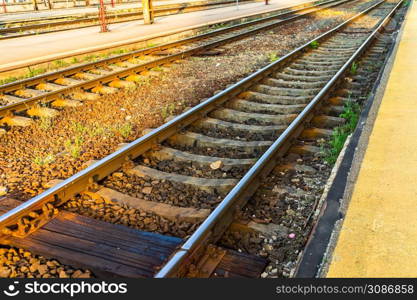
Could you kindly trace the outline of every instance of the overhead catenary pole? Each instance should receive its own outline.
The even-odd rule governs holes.
[[[142,0],[142,10],[143,12],[144,24],[153,24],[154,22],[154,14],[152,4],[152,0]]]
[[[104,0],[100,0],[99,5],[99,15],[101,28],[100,32],[107,32],[109,31],[107,26],[106,17],[106,8],[104,4]]]

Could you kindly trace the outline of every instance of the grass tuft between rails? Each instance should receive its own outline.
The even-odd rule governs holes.
[[[340,152],[341,151],[348,136],[353,132],[356,127],[359,118],[360,108],[359,104],[352,101],[348,101],[345,105],[343,113],[339,115],[346,120],[345,124],[334,129],[331,137],[327,144],[322,151],[324,152],[324,159],[328,164],[333,165],[336,161]]]

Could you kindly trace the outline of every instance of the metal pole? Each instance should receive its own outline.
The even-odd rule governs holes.
[[[154,22],[154,14],[152,4],[152,0],[142,0],[142,10],[143,12],[144,24],[153,24]]]
[[[265,0],[265,5],[268,5],[269,4],[269,0]]]
[[[2,3],[4,13],[7,13],[7,10],[5,0],[3,0]]]
[[[111,0],[111,4],[114,9],[115,3],[114,5],[114,0]]]
[[[239,0],[236,0],[236,7],[238,11],[239,9]]]
[[[109,31],[107,26],[106,19],[106,8],[104,4],[104,0],[100,0],[99,7],[99,15],[101,26],[101,28],[100,32],[107,32]]]

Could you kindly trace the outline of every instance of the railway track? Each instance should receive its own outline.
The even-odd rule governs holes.
[[[90,14],[85,16],[68,16],[56,17],[49,19],[37,19],[19,20],[1,23],[0,24],[0,40],[40,34],[94,26],[98,26],[101,23],[97,14]],[[196,11],[235,5],[235,1],[227,0],[220,0],[222,1],[201,2],[197,2],[189,4],[185,3],[157,6],[154,10],[155,16],[163,16]],[[141,9],[129,12],[113,13],[107,13],[107,20],[108,24],[115,24],[124,22],[140,20],[143,19]],[[243,0],[243,2],[248,2],[251,0]]]
[[[57,108],[61,107],[82,105],[82,101],[95,100],[102,94],[114,93],[119,88],[133,87],[135,82],[143,79],[142,75],[155,68],[166,66],[184,58],[194,55],[211,55],[210,50],[219,51],[219,47],[226,44],[297,19],[323,9],[335,7],[348,1],[346,0],[337,1],[333,0],[311,6],[299,8],[289,12],[223,28],[185,39],[101,60],[22,80],[0,86],[0,126],[25,126],[31,124],[31,119],[26,117],[52,117],[58,113]]]
[[[266,260],[253,254],[245,254],[215,246],[231,225],[245,231],[252,230],[264,232],[257,226],[239,223],[235,220],[262,182],[273,169],[298,168],[287,164],[288,153],[297,155],[307,161],[319,152],[318,139],[328,139],[332,134],[331,129],[342,124],[344,119],[338,117],[346,103],[360,100],[373,79],[367,75],[387,51],[388,41],[378,38],[404,1],[379,1],[350,19],[177,117],[71,177],[56,184],[48,190],[24,203],[4,197],[0,202],[0,210],[5,213],[0,216],[1,243],[30,250],[45,256],[53,257],[65,263],[91,269],[98,275],[107,275],[133,277],[206,277],[222,274],[233,276],[258,277],[265,267]],[[136,227],[159,233],[170,233],[170,226],[178,228],[178,238],[129,228],[111,223],[129,224],[132,214],[120,216],[117,212],[122,209],[126,211],[137,210],[141,216]],[[85,208],[96,210],[105,222],[73,213]],[[359,61],[363,67],[362,72],[351,68]],[[110,204],[119,207],[107,215]],[[156,223],[168,220],[163,228]],[[58,211],[63,204],[68,209]],[[90,199],[83,205],[82,198]]]

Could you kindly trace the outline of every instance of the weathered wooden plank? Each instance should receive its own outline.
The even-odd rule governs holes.
[[[182,242],[181,238],[169,237],[154,233],[144,232],[124,226],[109,223],[67,212],[61,211],[56,218],[26,238],[20,238],[9,236],[0,236],[0,243],[23,248],[46,257],[57,259],[62,263],[89,269],[99,276],[131,277],[135,278],[152,277],[155,272]],[[0,215],[20,203],[16,200],[2,198],[0,202]]]

